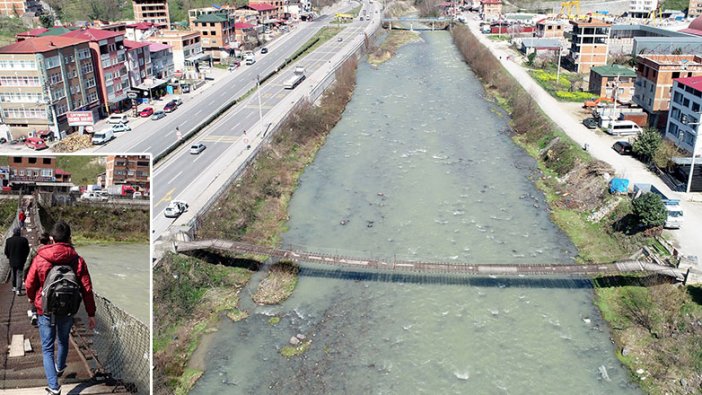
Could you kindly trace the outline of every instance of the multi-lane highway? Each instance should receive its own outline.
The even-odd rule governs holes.
[[[293,101],[302,91],[311,89],[313,74],[316,79],[327,71],[314,72],[336,60],[345,45],[352,45],[352,40],[360,40],[369,23],[356,21],[349,24],[335,37],[324,44],[295,64],[305,67],[308,80],[294,90],[284,89],[282,83],[292,75],[293,67],[289,68],[272,78],[255,93],[234,107],[203,130],[189,142],[206,144],[207,148],[198,155],[189,154],[188,146],[181,147],[160,163],[155,171],[152,192],[154,204],[152,226],[156,236],[161,235],[175,221],[164,216],[164,209],[171,200],[183,200],[191,203],[191,211],[196,210],[208,202],[211,192],[208,188],[214,183],[222,183],[222,174],[227,173],[225,169],[233,163],[240,162],[252,152],[246,146],[259,142],[266,127],[280,111],[275,111],[288,100]],[[272,47],[269,57],[281,48]],[[255,74],[250,73],[250,82],[254,82]],[[248,87],[241,87],[241,93],[248,91]],[[155,143],[149,143],[153,153]],[[275,67],[279,63],[272,63],[269,67]],[[167,139],[172,133],[160,139]],[[262,114],[263,122],[258,121]]]

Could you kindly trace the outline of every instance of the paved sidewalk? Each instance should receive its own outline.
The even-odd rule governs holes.
[[[675,243],[685,256],[695,256],[702,260],[702,203],[691,201],[691,197],[685,194],[671,191],[664,182],[652,173],[640,162],[628,156],[622,156],[616,153],[611,147],[614,139],[608,136],[597,135],[582,125],[566,106],[556,100],[531,78],[527,71],[513,60],[506,60],[514,58],[514,52],[507,48],[499,48],[499,43],[492,41],[479,31],[479,22],[474,17],[468,20],[468,26],[475,36],[498,57],[505,68],[537,102],[543,111],[572,139],[581,146],[588,144],[588,151],[595,158],[608,163],[614,168],[617,176],[627,178],[634,182],[649,183],[654,185],[668,196],[680,199],[685,215],[685,223],[681,229],[669,232],[674,238]],[[702,270],[702,265],[698,262],[697,268]]]

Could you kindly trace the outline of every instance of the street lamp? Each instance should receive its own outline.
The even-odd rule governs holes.
[[[693,123],[689,122],[687,115],[681,115],[681,124],[688,126],[698,126],[695,132],[695,139],[693,145],[691,161],[690,166],[690,171],[686,188],[686,193],[689,193],[690,191],[694,169],[694,165],[697,148],[697,144],[699,140],[699,129],[700,122],[698,121]]]

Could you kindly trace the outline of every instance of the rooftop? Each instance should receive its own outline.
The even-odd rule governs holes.
[[[545,49],[552,48],[556,49],[560,48],[561,44],[560,45],[560,40],[552,38],[526,38],[522,40],[522,45],[528,48],[534,48]]]
[[[48,36],[46,37],[41,37],[31,38],[8,45],[0,48],[0,54],[26,54],[48,52],[60,48],[69,47],[78,44],[88,42],[89,40],[75,37],[57,36]]]
[[[243,22],[236,22],[235,25],[235,30],[241,30],[250,29],[255,27],[255,25]]]
[[[124,40],[124,44],[125,48],[130,49],[136,49],[148,46],[151,44],[148,42],[141,42],[128,40]]]
[[[124,27],[128,28],[132,28],[140,30],[148,30],[157,25],[154,24],[149,22],[140,22],[138,23],[128,24]]]
[[[591,71],[602,76],[609,77],[614,77],[618,76],[625,77],[636,77],[636,72],[632,69],[620,66],[621,65],[609,65],[605,66],[600,66],[592,67]]]
[[[105,30],[91,28],[87,28],[69,32],[64,34],[63,37],[70,37],[83,38],[92,41],[98,41],[116,37],[120,36],[124,36],[124,33],[116,32]]]
[[[261,11],[265,11],[274,10],[278,8],[274,6],[269,4],[257,3],[250,4],[252,3],[248,4],[248,7],[260,12]],[[498,1],[500,0],[495,0]]]
[[[637,59],[639,58],[648,60],[659,65],[676,66],[692,66],[690,65],[701,66],[702,64],[702,57],[695,55],[690,54],[686,55],[655,54],[648,54],[644,55],[639,55]]]
[[[674,80],[683,85],[688,86],[698,91],[702,91],[702,76],[698,76],[696,77],[678,78]]]
[[[173,48],[169,45],[158,43],[148,43],[149,47],[149,51],[152,53],[170,49],[171,48]]]
[[[203,23],[207,22],[212,23],[223,23],[227,21],[229,19],[226,14],[218,13],[212,13],[208,14],[202,14],[197,17],[194,21],[195,22],[199,22]]]
[[[502,4],[502,1],[500,0],[481,0],[481,4]]]
[[[577,21],[570,21],[571,24],[575,26],[582,27],[609,27],[612,25],[611,24],[598,19],[592,18],[587,19],[589,20]]]
[[[199,32],[187,30],[161,30],[156,34],[150,37],[149,40],[161,39],[176,38],[182,38],[187,36],[198,35],[199,37],[200,33]]]

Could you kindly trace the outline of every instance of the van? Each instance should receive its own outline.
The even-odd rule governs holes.
[[[114,133],[111,129],[107,129],[102,131],[94,133],[92,140],[92,144],[95,145],[99,145],[104,144],[108,142],[114,138]]]
[[[247,53],[245,56],[245,64],[248,65],[252,65],[256,62],[255,57],[256,56],[252,53]]]
[[[129,122],[127,114],[113,114],[111,115],[110,115],[107,122],[110,124],[126,123]]]
[[[609,122],[609,126],[607,129],[607,133],[614,136],[618,136],[635,135],[639,134],[642,130],[635,122],[628,120],[614,120]]]

